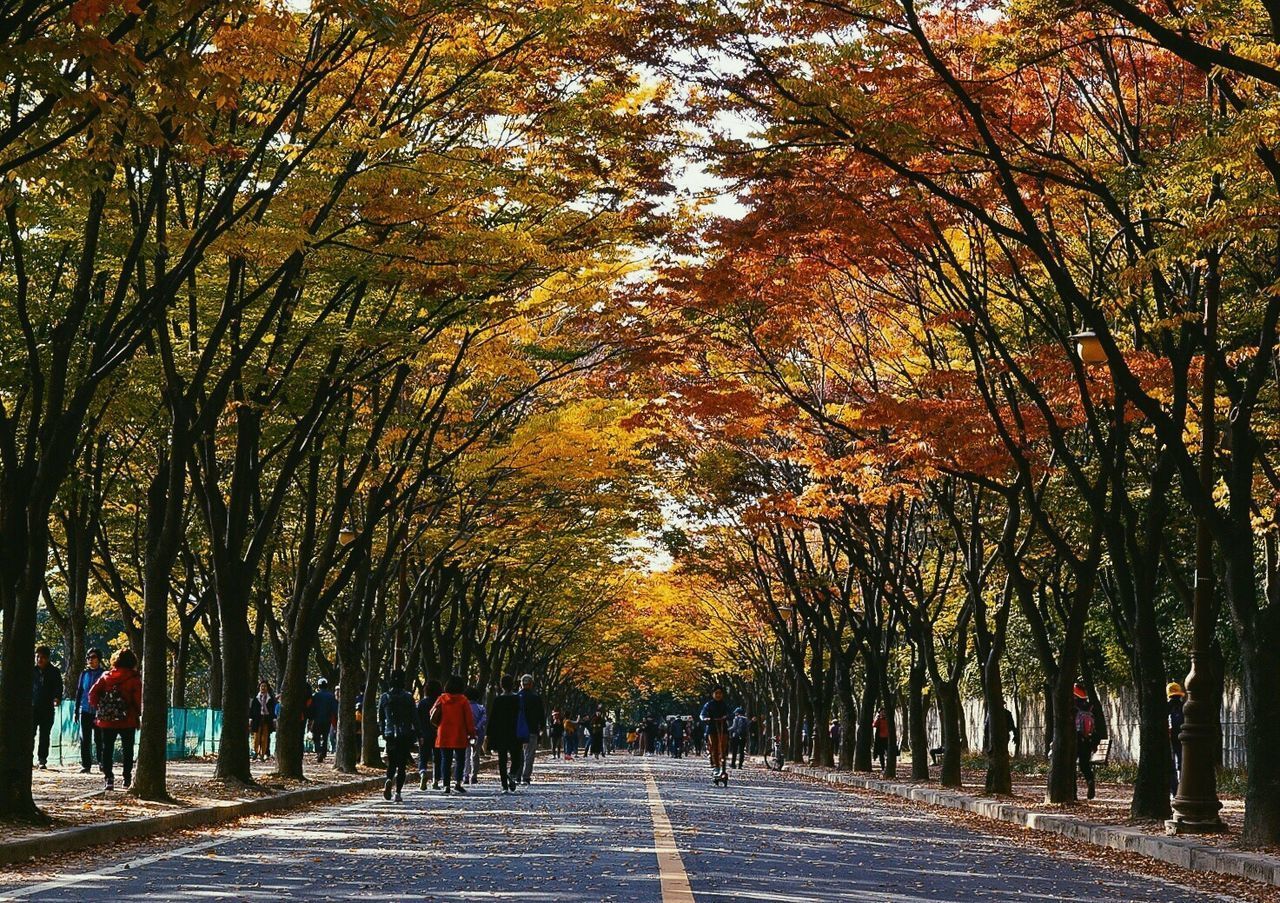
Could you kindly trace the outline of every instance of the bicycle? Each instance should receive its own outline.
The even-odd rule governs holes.
[[[763,756],[763,763],[768,770],[779,771],[783,770],[784,760],[784,756],[781,739],[780,737],[776,736],[772,739],[772,745],[770,751]]]

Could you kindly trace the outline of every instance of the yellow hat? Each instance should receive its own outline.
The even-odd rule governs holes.
[[[1180,684],[1176,682],[1171,682],[1167,684],[1167,695],[1169,698],[1178,697],[1183,697],[1186,695],[1184,690]]]

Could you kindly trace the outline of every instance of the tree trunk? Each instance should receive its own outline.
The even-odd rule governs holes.
[[[303,780],[304,740],[305,728],[303,724],[307,681],[307,668],[311,645],[297,636],[292,636],[290,640],[280,683],[280,714],[277,728],[276,745],[276,772],[280,777]],[[369,712],[367,705],[363,711]]]
[[[357,686],[359,682],[358,663],[358,651],[350,648],[346,643],[339,641],[337,647],[339,674],[339,698],[337,732],[334,754],[334,770],[344,773],[355,773],[361,752],[357,744],[356,733],[356,701],[358,697]]]
[[[962,751],[960,723],[962,716],[962,705],[958,687],[948,681],[936,683],[935,690],[938,699],[943,751],[940,781],[942,786],[958,788],[962,786],[961,758]]]
[[[869,672],[861,694],[853,769],[858,772],[869,772],[873,770],[874,715],[877,696],[877,689]]]
[[[207,630],[209,645],[208,680],[208,708],[213,709],[220,709],[223,701],[223,667],[221,623],[216,598],[207,602],[206,609],[208,616]]]
[[[912,780],[929,781],[929,746],[927,724],[927,706],[924,694],[926,683],[926,670],[921,658],[918,665],[914,659],[909,674],[909,696],[908,703],[910,711],[909,724],[912,761]]]
[[[31,578],[30,567],[16,580],[9,578],[0,589],[8,598],[4,599],[5,621],[3,639],[3,660],[0,664],[0,723],[6,727],[0,733],[0,818],[45,825],[49,820],[37,807],[32,796],[32,757],[33,711],[30,700],[34,673],[32,653],[35,643],[37,602],[40,592],[39,583]],[[39,565],[39,575],[45,572],[37,550],[32,547],[27,556],[28,562]],[[30,541],[34,544],[41,541],[32,536]],[[42,543],[47,553],[47,540]]]
[[[248,621],[247,580],[219,580],[218,600],[223,659],[222,699],[223,725],[215,771],[215,778],[254,784],[250,768],[250,749],[248,733],[249,704],[255,688],[250,684],[252,636]]]
[[[1070,676],[1074,671],[1065,667],[1059,670],[1053,696],[1053,739],[1050,751],[1050,765],[1046,801],[1052,803],[1068,803],[1077,801],[1077,774],[1076,737],[1073,695],[1074,679]]]
[[[174,709],[181,709],[186,707],[186,687],[191,645],[191,632],[195,626],[180,625],[180,633],[173,660],[173,672],[170,699],[170,707]]]

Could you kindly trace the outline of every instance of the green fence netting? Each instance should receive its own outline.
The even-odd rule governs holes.
[[[167,758],[176,759],[216,754],[222,726],[222,713],[219,709],[201,708],[182,708],[168,710]],[[74,708],[74,702],[63,700],[56,713],[50,740],[49,764],[58,766],[78,764],[80,760],[80,724]]]

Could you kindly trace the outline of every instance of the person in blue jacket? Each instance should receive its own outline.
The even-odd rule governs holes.
[[[86,654],[86,664],[80,675],[75,696],[75,710],[80,722],[81,773],[88,774],[94,762],[101,762],[103,745],[101,729],[95,725],[95,711],[89,701],[89,691],[106,670],[103,666],[100,651],[91,647]]]

